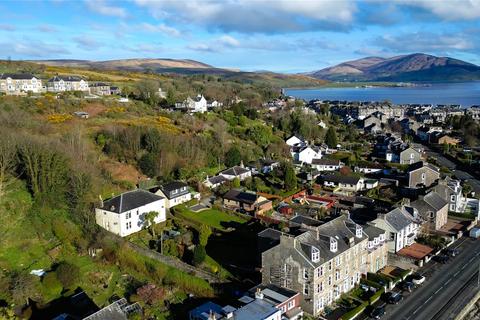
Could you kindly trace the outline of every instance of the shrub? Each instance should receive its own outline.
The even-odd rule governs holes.
[[[193,255],[193,264],[196,266],[200,265],[201,263],[205,261],[206,257],[206,252],[205,247],[201,245],[197,245],[194,250]]]
[[[368,302],[363,302],[362,304],[342,315],[341,318],[343,320],[348,320],[352,319],[365,310],[368,305]]]
[[[74,285],[76,284],[79,279],[80,275],[80,271],[79,267],[75,265],[68,262],[61,262],[58,266],[55,271],[57,279],[61,282],[64,288],[70,288]]]
[[[46,298],[54,298],[61,294],[62,288],[62,284],[57,278],[56,274],[53,272],[49,272],[43,277],[42,282],[42,288],[43,296]]]

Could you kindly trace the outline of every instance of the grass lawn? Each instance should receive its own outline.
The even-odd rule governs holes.
[[[199,212],[194,212],[182,205],[180,205],[175,208],[178,213],[180,213],[180,216],[192,222],[192,223],[205,224],[209,226],[223,231],[228,228],[224,224],[231,222],[241,223],[245,223],[247,220],[240,217],[236,215],[215,209],[209,209]]]

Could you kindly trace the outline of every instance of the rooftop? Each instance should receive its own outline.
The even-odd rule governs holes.
[[[103,202],[103,206],[100,208],[108,211],[118,213],[122,213],[148,204],[165,198],[154,194],[150,192],[139,189],[135,190],[123,193],[118,196],[114,197]]]

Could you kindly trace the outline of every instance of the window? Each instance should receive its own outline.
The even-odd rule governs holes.
[[[332,282],[332,276],[328,276],[328,285],[331,286]]]
[[[320,259],[320,252],[317,248],[313,247],[312,248],[312,254],[311,252],[312,257],[311,258],[313,262],[318,262]]]
[[[126,215],[126,219],[130,219],[131,217],[131,212],[127,212]]]
[[[316,307],[317,311],[318,311],[322,310],[324,306],[324,301],[323,297],[320,297],[317,301],[317,309]]]
[[[421,178],[423,182],[424,182],[426,178],[426,174],[424,173],[422,173]]]
[[[295,300],[292,300],[288,302],[288,310],[291,310],[294,306],[295,308]]]
[[[328,266],[328,270],[331,271],[332,269],[332,261],[329,261]]]
[[[341,257],[339,256],[337,256],[335,260],[335,262],[336,266],[340,266],[341,264]]]
[[[139,215],[139,211],[138,209],[136,214],[137,214],[138,217]]]
[[[357,238],[361,238],[363,234],[363,229],[360,225],[356,225],[356,236]]]
[[[355,284],[355,276],[352,276],[351,279],[350,286],[353,288]]]
[[[337,240],[331,237],[330,238],[330,251],[332,252],[336,252],[338,247],[338,245]]]
[[[126,229],[128,229],[126,230],[131,229],[132,225],[132,223],[131,222],[127,222],[126,225]]]
[[[308,284],[304,283],[306,284],[303,284],[303,294],[305,295],[309,295],[309,289]]]
[[[303,277],[304,279],[308,279],[309,273],[308,275],[308,270],[309,269],[305,268],[303,270]]]
[[[455,200],[455,195],[451,195],[451,201],[454,202]]]
[[[335,279],[337,282],[340,278],[340,273],[341,272],[337,271],[335,273]]]
[[[323,266],[319,267],[316,269],[316,276],[319,277],[323,276]]]

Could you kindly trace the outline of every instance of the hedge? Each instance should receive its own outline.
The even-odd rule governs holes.
[[[349,320],[353,319],[363,312],[369,304],[367,301],[364,301],[364,302],[355,308],[342,315],[341,318],[343,320]]]
[[[372,295],[369,299],[369,303],[372,304],[376,302],[381,296],[385,291],[385,289],[383,288],[380,289],[376,291],[378,292],[374,292],[376,293]]]

